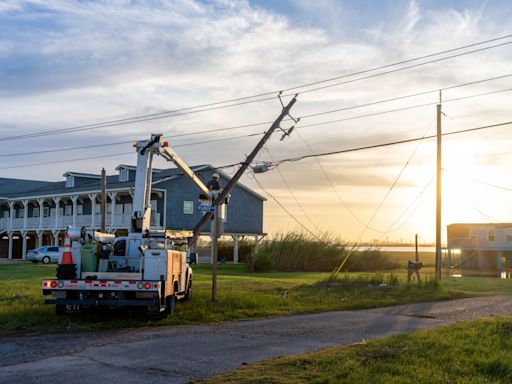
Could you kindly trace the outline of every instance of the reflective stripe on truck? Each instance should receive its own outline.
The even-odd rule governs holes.
[[[137,291],[159,291],[161,287],[161,281],[132,281],[110,280],[42,280],[42,288],[44,291],[57,290],[104,290],[107,288],[110,290]]]

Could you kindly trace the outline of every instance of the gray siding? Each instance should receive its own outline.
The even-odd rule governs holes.
[[[184,177],[177,177],[177,178],[156,184],[153,188],[163,188],[167,189],[167,218],[166,225],[168,229],[183,229],[192,230],[202,216],[202,213],[197,211],[199,192],[198,188],[194,184]],[[242,233],[263,233],[263,201],[253,194],[236,185],[231,194],[231,199],[227,209],[227,221],[224,225],[225,232]],[[193,214],[185,214],[183,209],[184,201],[193,201]],[[211,177],[211,173],[200,173],[205,182]],[[221,178],[221,185],[226,185],[227,181],[225,178]],[[203,228],[203,231],[209,231],[209,224]]]

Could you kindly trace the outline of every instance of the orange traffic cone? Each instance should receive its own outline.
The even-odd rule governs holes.
[[[72,264],[74,264],[72,255],[70,238],[69,237],[68,233],[65,234],[65,239],[64,243],[62,256],[61,265]]]

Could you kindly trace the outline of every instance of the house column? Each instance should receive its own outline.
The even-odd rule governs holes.
[[[8,259],[12,259],[13,257],[13,233],[12,231],[8,231]]]
[[[111,202],[111,219],[110,226],[113,230],[115,227],[115,212],[116,204],[117,192],[112,192],[108,193],[109,198],[110,196]]]
[[[258,253],[259,247],[259,236],[257,235],[255,235],[255,253]]]
[[[24,230],[21,231],[22,241],[22,259],[25,260],[26,260],[27,248],[27,237],[28,231],[24,229]]]
[[[14,201],[10,201],[8,202],[9,206],[9,225],[8,227],[11,232],[12,232],[13,228],[14,212]]]
[[[53,199],[55,203],[55,220],[54,227],[57,228],[58,228],[59,224],[59,220],[60,204],[61,198],[59,197],[54,197]],[[56,245],[58,245],[57,243]]]
[[[72,225],[75,226],[77,225],[77,206],[78,196],[76,195],[72,195],[71,198],[73,206],[72,210]]]
[[[28,221],[28,205],[29,201],[27,200],[22,200],[22,202],[24,209],[23,226],[23,230],[25,230],[27,229]]]
[[[59,240],[58,236],[60,232],[59,230],[52,230],[53,240],[53,245],[55,246],[59,246]]]
[[[239,260],[239,241],[240,235],[232,235],[232,237],[234,241],[233,258],[233,262],[234,264],[238,264]]]
[[[43,235],[44,231],[42,230],[37,230],[36,233],[38,237],[38,247],[42,247],[43,246],[42,242],[43,244]]]
[[[39,230],[41,230],[43,226],[43,222],[44,206],[44,199],[41,198],[37,200],[39,205]],[[41,244],[40,246],[42,246]]]
[[[88,196],[91,201],[91,227],[94,228],[95,226],[95,222],[96,200],[97,194],[95,193],[91,193],[93,194],[89,194]]]

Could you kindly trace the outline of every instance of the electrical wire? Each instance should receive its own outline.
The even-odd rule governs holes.
[[[319,241],[322,241],[319,237],[306,226],[291,213],[277,198],[266,190],[261,184],[252,170],[251,170],[253,177],[254,180],[261,190],[273,200],[283,211],[308,233],[313,237]]]
[[[128,144],[133,142],[133,140],[125,140],[121,141],[107,143],[43,150],[39,151],[19,152],[15,152],[0,154],[0,157],[10,157],[23,156],[56,152],[74,151],[78,150]],[[296,125],[295,129],[309,128],[334,123],[348,121],[402,111],[430,106],[436,105],[438,102],[431,102],[422,104],[410,106],[351,117],[297,126]],[[432,90],[419,93],[382,100],[359,105],[351,106],[340,109],[326,111],[310,115],[301,116],[299,119],[305,119],[335,112],[350,110],[397,100],[424,94],[438,92],[438,90]],[[166,138],[177,138],[207,133],[211,133],[234,130],[272,124],[272,122],[262,122],[258,123],[253,123],[221,128],[197,131],[171,135]],[[457,98],[444,100],[443,103],[446,103],[495,94],[512,91],[512,87],[500,90],[465,96]],[[512,76],[512,74],[500,76],[452,86],[444,88],[442,90],[452,89]],[[172,133],[168,131],[163,133],[164,135]],[[283,119],[283,121],[291,121],[291,119]],[[180,146],[179,144],[172,147]]]
[[[231,107],[275,99],[278,91],[272,91],[263,93],[190,107],[171,110],[155,113],[135,116],[128,118],[112,120],[96,123],[58,129],[0,138],[3,141],[36,137],[101,128],[117,125],[128,124],[152,120],[179,116]],[[360,71],[293,87],[282,90],[281,92],[286,92],[332,81],[399,65],[464,49],[508,38],[512,35],[506,35],[501,37],[456,48],[420,57]],[[312,92],[340,85],[384,75],[442,61],[512,44],[511,41],[485,47],[425,62],[375,74],[315,88],[299,92],[299,94]],[[276,94],[271,97],[263,97]],[[256,100],[249,99],[259,98]],[[284,96],[290,96],[290,94]]]
[[[310,223],[315,228],[317,233],[321,232],[320,231],[319,227],[317,225],[311,218],[305,210],[293,191],[283,174],[280,170],[279,168],[276,168],[277,171],[282,180],[289,192],[292,197],[304,215]],[[273,158],[267,146],[265,144],[265,147],[264,147],[270,158],[273,162]]]
[[[304,155],[291,158],[283,159],[277,161],[272,165],[279,165],[285,162],[292,162],[310,158],[313,157],[317,157],[328,156],[338,154],[354,152],[364,150],[379,148],[414,142],[422,140],[432,139],[437,137],[437,135],[430,135],[423,137],[419,137],[372,145],[347,149],[318,153],[314,155]],[[447,136],[471,132],[498,127],[504,126],[512,124],[512,120],[507,122],[489,125],[454,131],[450,132],[442,133],[442,136]]]

